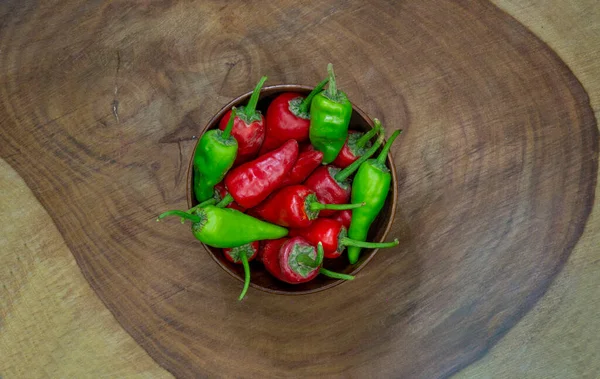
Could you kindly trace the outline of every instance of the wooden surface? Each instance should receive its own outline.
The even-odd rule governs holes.
[[[220,16],[204,19],[206,12],[191,12],[177,2],[141,3],[134,9],[119,1],[101,7],[77,6],[59,12],[51,5],[10,2],[0,4],[2,85],[1,129],[2,183],[2,244],[0,346],[1,377],[128,376],[167,376],[135,342],[135,338],[162,366],[182,375],[260,371],[327,374],[404,373],[431,377],[446,374],[486,352],[492,342],[529,309],[569,250],[569,236],[576,238],[586,213],[586,184],[596,180],[585,171],[597,152],[597,138],[587,118],[585,97],[578,84],[555,56],[512,20],[488,6],[473,2],[439,3],[434,13],[428,3],[403,3],[401,10],[373,1],[373,9],[316,5],[284,29],[286,38],[307,34],[288,55],[276,55],[278,22],[266,18],[250,28],[240,18],[257,9],[213,9]],[[404,204],[396,231],[405,243],[397,256],[384,257],[366,270],[360,281],[339,287],[327,298],[318,297],[294,304],[253,291],[243,305],[231,301],[239,288],[205,256],[194,255],[194,242],[178,227],[160,229],[148,223],[159,208],[183,203],[181,172],[194,130],[231,97],[250,87],[251,77],[267,72],[274,81],[316,82],[321,67],[328,59],[340,66],[340,80],[356,102],[388,124],[405,123],[407,132],[395,153],[396,163],[404,162]],[[468,376],[597,377],[599,369],[593,355],[597,347],[598,251],[600,228],[595,211],[576,249],[547,295],[487,356],[458,375]],[[591,5],[499,4],[545,39],[570,66],[589,93],[593,109],[599,109],[597,9]],[[364,37],[354,43],[366,53],[355,61],[335,61],[335,56],[354,46],[347,41],[326,49],[317,38],[318,31]],[[370,296],[353,315],[338,315],[341,296]],[[363,38],[373,29],[374,9],[386,11],[378,29],[393,28],[386,38]],[[506,223],[506,216],[521,203],[541,206],[516,215],[503,233],[487,227]],[[484,166],[471,197],[459,190],[469,182],[460,175]],[[86,278],[131,337],[121,329],[86,284],[71,255],[75,255]],[[349,323],[353,328],[333,344],[322,337]],[[526,170],[513,168],[523,156],[506,154],[524,145]],[[506,83],[508,101],[498,106],[494,90]],[[460,30],[443,29],[443,22],[453,22],[469,32],[469,46]],[[240,315],[253,317],[245,330],[234,323]],[[279,18],[299,16],[281,9],[266,9]],[[203,35],[226,26],[229,32],[207,40]],[[288,327],[307,316],[311,329]],[[468,155],[471,140],[479,147],[477,159]],[[257,29],[273,33],[265,47]],[[246,35],[244,54],[236,47],[239,35]],[[252,336],[259,349],[243,346],[246,337]],[[457,221],[456,209],[468,209],[472,213]],[[304,306],[327,302],[320,313]],[[527,236],[518,247],[509,248],[519,234]],[[296,343],[289,341],[306,329],[311,331]],[[452,17],[432,23],[438,11]],[[312,59],[306,68],[300,47]],[[434,41],[427,50],[416,42]],[[405,100],[402,107],[391,107],[398,98]],[[177,267],[183,262],[196,262],[194,267]],[[380,53],[394,42],[390,55]],[[509,253],[518,254],[518,260],[506,260]],[[562,211],[547,215],[559,203]]]

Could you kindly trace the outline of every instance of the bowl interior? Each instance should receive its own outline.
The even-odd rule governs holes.
[[[250,262],[251,270],[251,286],[264,291],[279,294],[306,294],[321,291],[338,285],[345,281],[333,279],[320,275],[310,282],[296,285],[291,285],[280,281],[271,276],[259,261]],[[372,225],[368,237],[368,241],[383,242],[388,234],[394,219],[397,195],[397,185],[396,170],[390,153],[387,158],[387,166],[391,169],[392,179],[389,195],[382,210]],[[374,256],[378,249],[363,249],[360,259],[355,265],[350,265],[345,254],[336,259],[325,259],[324,267],[334,271],[353,275],[359,272]],[[276,85],[262,88],[258,108],[264,115],[271,100],[279,94],[285,92],[296,92],[300,94],[307,95],[313,88],[299,85]],[[243,283],[243,269],[241,265],[234,264],[225,259],[221,250],[204,245],[204,247],[217,263],[226,271]],[[209,122],[201,133],[218,127],[219,122],[222,117],[231,107],[246,104],[252,92],[248,92],[232,101],[221,109]],[[350,129],[364,132],[370,130],[373,126],[372,120],[358,108],[353,105],[353,111],[350,123]],[[193,158],[193,153],[188,167],[187,184],[187,198],[189,208],[198,204],[193,193],[193,172],[192,168]]]

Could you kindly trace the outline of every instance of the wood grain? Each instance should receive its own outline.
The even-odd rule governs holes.
[[[2,217],[0,229],[0,377],[7,379],[18,378],[140,378],[144,377],[164,378],[171,377],[156,364],[116,322],[111,314],[97,297],[81,273],[70,251],[47,213],[15,171],[0,159],[0,206]]]
[[[90,283],[126,329],[166,368],[181,375],[243,372],[260,376],[271,365],[271,374],[370,374],[446,375],[477,357],[518,319],[546,287],[580,234],[592,201],[596,175],[597,131],[583,91],[567,68],[544,46],[515,22],[484,3],[463,1],[391,5],[382,1],[360,10],[349,4],[320,4],[301,11],[283,3],[262,13],[278,15],[246,24],[257,9],[163,2],[144,8],[117,2],[97,8],[67,2],[38,6],[8,1],[2,5],[1,67],[9,74],[1,79],[2,157],[18,170],[51,214]],[[195,130],[230,97],[249,88],[255,77],[266,71],[276,82],[316,82],[325,62],[333,60],[351,97],[370,113],[408,131],[395,154],[403,182],[400,214],[395,232],[404,242],[402,249],[377,261],[355,282],[326,297],[315,295],[293,303],[255,292],[242,306],[231,302],[238,285],[210,265],[207,257],[194,254],[195,243],[177,228],[166,231],[149,223],[160,207],[182,204],[181,162]],[[56,21],[32,29],[51,8]],[[253,317],[246,329],[238,326],[250,313]],[[293,48],[281,38],[295,38]],[[355,57],[338,63],[335,56]],[[118,17],[128,25],[112,22]],[[257,346],[243,346],[251,339]]]
[[[582,236],[564,268],[554,281],[546,294],[526,316],[482,359],[459,373],[456,379],[483,378],[515,378],[526,377],[530,379],[567,378],[587,378],[592,379],[600,377],[600,365],[597,359],[597,353],[600,349],[600,320],[597,316],[600,303],[600,204],[597,199]],[[597,47],[600,43],[600,9],[594,1],[566,2],[558,0],[540,1],[499,0],[493,2],[521,22],[550,46],[567,63],[589,94],[591,105],[595,112],[597,121],[600,114],[600,51]],[[597,183],[596,198],[598,193],[599,178]]]

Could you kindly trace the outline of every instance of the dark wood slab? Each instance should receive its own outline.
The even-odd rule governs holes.
[[[585,91],[564,63],[545,45],[514,20],[487,3],[478,1],[360,2],[200,2],[186,1],[42,2],[9,0],[0,3],[0,156],[19,172],[51,215],[92,287],[117,319],[157,362],[179,377],[250,376],[440,377],[447,376],[481,356],[541,297],[580,236],[593,203],[598,153],[598,133]],[[185,171],[194,140],[210,117],[232,98],[250,89],[262,73],[270,76],[270,83],[315,84],[323,75],[327,62],[334,62],[340,85],[357,105],[389,127],[406,130],[394,149],[400,192],[396,223],[390,235],[403,241],[397,249],[378,254],[356,280],[318,294],[289,298],[251,290],[245,302],[235,302],[240,286],[205,254],[186,228],[176,223],[154,223],[157,213],[165,209],[185,206]]]

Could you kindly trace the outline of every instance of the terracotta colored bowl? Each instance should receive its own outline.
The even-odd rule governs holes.
[[[309,294],[328,289],[340,284],[345,281],[333,279],[320,275],[310,282],[297,285],[291,285],[277,280],[267,272],[261,263],[256,260],[251,263],[251,286],[266,292],[289,295]],[[387,156],[387,166],[391,169],[392,179],[390,193],[380,214],[371,227],[368,238],[369,241],[384,242],[394,220],[397,198],[397,180],[395,167],[391,155]],[[325,259],[324,267],[334,271],[355,275],[375,256],[377,249],[363,249],[360,259],[355,265],[350,265],[345,254],[336,259]],[[311,91],[311,87],[299,85],[275,85],[262,88],[258,108],[264,115],[271,100],[281,93],[286,92],[295,92],[306,95]],[[204,248],[217,263],[227,272],[243,283],[243,270],[242,265],[236,265],[225,259],[221,250],[207,246],[203,244]],[[201,132],[217,128],[220,120],[231,107],[245,104],[251,95],[251,91],[236,98],[222,108],[208,123]],[[362,131],[369,131],[373,126],[373,122],[366,114],[353,104],[353,112],[350,124],[350,129]],[[193,153],[188,167],[187,182],[187,198],[189,208],[198,204],[193,193],[193,172],[192,168],[193,158]],[[360,275],[354,280],[361,280]]]

